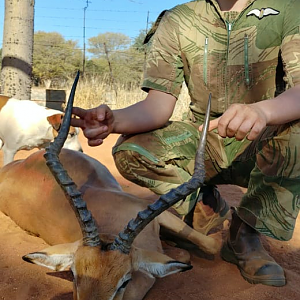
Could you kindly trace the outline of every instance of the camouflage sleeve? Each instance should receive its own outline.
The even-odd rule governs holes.
[[[171,94],[177,98],[178,98],[184,78],[183,65],[181,57],[181,53],[179,40],[177,31],[178,23],[173,21],[171,16],[173,12],[167,11],[162,18],[157,28],[155,33],[151,39],[150,46],[145,64],[144,79],[142,85],[142,89],[145,91],[149,91],[149,89],[157,90]]]
[[[286,8],[283,27],[283,34],[282,32],[283,39],[281,47],[281,53],[284,66],[285,72],[288,88],[300,84],[300,16],[299,12],[300,8],[300,0],[292,0]]]

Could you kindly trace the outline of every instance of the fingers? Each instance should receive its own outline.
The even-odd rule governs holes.
[[[75,127],[80,127],[84,130],[86,128],[91,128],[98,127],[103,131],[107,130],[107,126],[106,125],[104,130],[100,125],[101,124],[99,120],[97,118],[97,114],[95,110],[86,110],[80,109],[80,110],[76,116],[71,118],[71,125]],[[80,118],[77,117],[80,115]]]
[[[218,123],[218,132],[221,137],[233,137],[235,134],[240,125],[240,120],[235,118],[237,114],[237,113],[236,109],[231,109],[233,108],[226,110],[223,115],[219,118]]]
[[[231,137],[236,136],[234,137],[238,140],[242,140],[246,137],[248,138],[249,131],[250,131],[253,126],[254,125],[252,121],[246,120],[239,125],[237,125],[237,129],[235,131],[233,130],[232,129],[233,135],[229,136]]]
[[[84,135],[88,140],[88,146],[98,146],[102,144],[104,139],[111,133],[114,120],[114,116],[112,110],[106,105],[101,105],[95,108],[86,110],[79,107],[74,107],[72,110],[73,116],[71,120],[71,125],[75,127],[80,127],[82,130]]]
[[[220,129],[219,134],[223,137],[230,137],[230,138],[234,137],[238,140],[241,140],[245,138],[253,126],[255,122],[255,119],[251,118],[249,119],[241,117],[233,117],[233,118],[229,120],[225,120],[221,119],[219,123],[219,127]]]
[[[73,114],[80,118],[84,119],[86,115],[87,111],[87,110],[84,109],[79,107],[73,107],[72,110],[72,114]]]
[[[95,140],[100,139],[104,139],[108,134],[108,127],[105,125],[100,126],[98,123],[97,126],[92,127],[88,127],[84,129],[83,128],[83,132],[86,138]]]
[[[226,110],[222,116],[209,122],[209,131],[214,129],[218,129],[218,134],[223,138],[227,137],[231,138],[234,137],[238,140],[243,140],[245,137],[249,140],[254,140],[258,136],[261,131],[266,125],[266,117],[262,111],[258,109],[253,105],[237,104],[233,104]],[[202,124],[199,128],[200,132],[203,128]]]
[[[237,141],[238,140],[243,140],[248,135],[255,123],[255,120],[251,119],[246,119],[242,117],[236,117],[238,118],[233,117],[232,119],[227,118],[225,119],[221,118],[219,121],[218,128],[218,132],[221,137],[228,137],[230,138],[235,137]]]
[[[71,126],[78,127],[79,127],[83,128],[84,124],[84,119],[86,115],[87,111],[84,109],[77,107],[73,107],[72,110]]]
[[[71,120],[71,126],[77,127],[81,127],[81,129],[84,125],[84,120],[77,118],[72,117]]]
[[[105,118],[106,110],[106,106],[102,105],[98,107],[93,109],[88,110],[88,112],[85,116],[86,121],[89,122],[98,121],[100,122],[104,120]]]
[[[209,126],[208,131],[211,131],[217,128],[218,127],[218,123],[220,118],[221,117],[217,118],[213,120],[212,119],[209,123]],[[203,129],[203,124],[199,126],[199,131],[202,131]]]
[[[252,141],[253,140],[259,135],[261,131],[265,126],[266,125],[257,122],[252,128],[247,136],[247,139]]]
[[[83,119],[87,122],[92,121],[103,121],[105,118],[106,113],[111,110],[106,106],[108,105],[101,105],[97,107],[92,109],[88,109],[88,110],[78,107],[73,107],[72,112],[73,114],[81,119]]]
[[[92,147],[98,146],[102,144],[103,142],[103,140],[101,139],[96,139],[94,140],[88,140],[88,145]]]

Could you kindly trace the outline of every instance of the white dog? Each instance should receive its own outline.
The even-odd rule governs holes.
[[[49,109],[43,106],[37,104],[29,100],[18,100],[13,98],[7,99],[9,97],[2,97],[2,107],[0,111],[0,147],[3,151],[3,166],[14,160],[14,157],[17,151],[22,150],[30,150],[34,148],[45,148],[54,138],[59,130],[63,114],[60,110]],[[67,139],[64,145],[64,148],[80,151],[82,151],[82,149],[78,139],[79,128],[71,128]]]

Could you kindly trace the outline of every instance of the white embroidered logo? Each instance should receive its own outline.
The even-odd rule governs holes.
[[[250,11],[247,15],[248,16],[254,15],[259,19],[261,19],[266,16],[273,15],[278,15],[280,12],[271,8],[261,8],[263,9],[258,10],[260,9],[254,9]]]

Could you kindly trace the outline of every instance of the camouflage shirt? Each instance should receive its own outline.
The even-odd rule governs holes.
[[[156,31],[151,39],[145,69],[144,81],[141,87],[145,90],[154,89],[169,93],[178,98],[184,79],[187,84],[195,112],[204,113],[209,93],[212,92],[212,112],[214,117],[221,114],[233,103],[251,103],[272,98],[288,88],[300,83],[300,36],[299,32],[300,18],[300,0],[250,0],[243,12],[222,12],[216,0],[198,0],[179,5],[168,11],[163,15]]]

